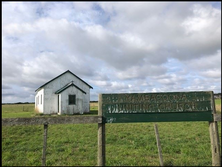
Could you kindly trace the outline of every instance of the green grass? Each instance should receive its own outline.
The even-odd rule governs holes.
[[[172,123],[157,123],[159,131],[160,139],[162,150],[164,166],[212,166],[210,139],[208,122],[174,122]],[[126,123],[124,124],[106,124],[106,166],[159,166],[159,162],[154,129],[154,123]],[[49,125],[48,130],[46,164],[49,166],[97,166],[97,124],[65,124],[63,125]],[[33,125],[29,126],[2,126],[2,166],[41,166],[42,149],[43,141],[43,126],[39,125]],[[27,112],[26,117],[32,117],[34,113],[34,103],[30,111],[26,111],[22,106],[23,104],[8,106],[2,104],[2,116],[7,117],[18,117]],[[97,115],[97,108],[91,108],[91,112],[87,115]],[[219,135],[221,140],[221,122],[218,123],[219,131]]]
[[[221,99],[215,99],[216,112],[219,113],[221,113]]]
[[[159,162],[153,123],[129,123],[127,124],[106,124],[106,166],[158,166]],[[162,149],[164,165],[167,166],[211,166],[211,157],[210,140],[208,126],[208,122],[182,122],[180,123],[158,123],[160,138]],[[77,166],[97,166],[97,124],[75,124],[73,125],[49,125],[48,132],[46,163],[49,166],[58,166],[62,165]],[[29,165],[36,166],[41,166],[42,147],[43,135],[43,126],[11,126],[13,127],[2,126],[2,166],[25,166]],[[219,131],[221,131],[221,123],[219,123]]]
[[[2,118],[9,118],[26,117],[31,117],[35,115],[34,108],[34,104],[5,104],[7,105],[2,105]]]
[[[2,105],[2,118],[10,118],[27,117],[41,116],[45,116],[49,117],[51,115],[45,115],[37,113],[36,114],[34,107],[36,106],[33,104],[4,104],[6,105]],[[96,106],[92,106],[89,113],[83,115],[98,115],[98,107]],[[67,116],[65,115],[60,115],[63,116]],[[75,114],[78,115],[80,114]]]
[[[221,105],[221,99],[215,99],[215,104],[217,105]]]

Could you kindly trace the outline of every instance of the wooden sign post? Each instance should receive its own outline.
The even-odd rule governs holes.
[[[209,127],[211,143],[212,159],[212,166],[221,166],[221,160],[220,149],[220,145],[218,129],[217,121],[211,121],[213,122],[209,122]],[[215,103],[213,98],[213,114],[216,114]]]
[[[212,162],[213,166],[220,164],[221,160],[219,146],[219,138],[217,124],[214,120],[215,109],[214,102],[213,91],[200,91],[198,92],[177,92],[155,93],[132,93],[110,94],[99,94],[99,116],[102,116],[102,123],[98,123],[98,166],[105,166],[105,123],[121,123],[144,122],[170,122],[193,121],[210,121],[210,131],[212,154]]]
[[[105,123],[103,121],[100,123],[98,123],[98,166],[105,166]],[[98,110],[98,116],[102,116],[102,109],[101,106],[102,108],[101,104],[103,103],[99,103]],[[101,99],[102,97],[100,94],[99,97],[99,101],[103,100]]]

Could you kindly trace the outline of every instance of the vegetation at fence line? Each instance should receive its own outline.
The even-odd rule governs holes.
[[[157,123],[159,132],[164,164],[164,166],[212,166],[209,126],[209,122],[171,122],[169,123]],[[106,166],[159,166],[159,161],[154,129],[154,123],[125,123],[120,124],[106,124]],[[48,125],[48,132],[47,149],[46,160],[46,165],[51,166],[97,166],[97,124],[64,124],[62,125]],[[32,125],[28,126],[2,126],[2,166],[41,166],[43,139],[43,125]],[[2,105],[2,118],[23,117],[31,117],[36,116],[34,110],[34,104],[22,104],[8,105]],[[91,111],[89,115],[97,115],[98,105],[90,106]],[[221,99],[215,99],[216,109],[219,104],[221,113]],[[218,122],[220,142],[221,146],[221,122]]]

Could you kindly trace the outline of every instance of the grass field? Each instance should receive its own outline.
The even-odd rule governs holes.
[[[220,113],[221,113],[221,99],[215,99],[215,103],[216,111]]]
[[[157,123],[158,125],[159,132],[163,156],[164,166],[212,166],[209,130],[208,122],[175,122],[173,123]],[[129,123],[125,124],[106,124],[106,166],[159,166],[159,162],[154,129],[154,123]],[[97,166],[97,124],[69,124],[67,125],[49,125],[48,129],[48,133],[46,163],[49,166]],[[43,126],[37,125],[33,126],[2,126],[2,166],[41,166],[41,162],[43,139]],[[34,104],[20,104],[18,105],[2,105],[2,117],[30,117],[35,116],[34,109]],[[91,115],[97,115],[97,106],[91,106]],[[221,139],[221,122],[218,123],[220,139]],[[221,101],[215,100],[216,105],[221,105]]]

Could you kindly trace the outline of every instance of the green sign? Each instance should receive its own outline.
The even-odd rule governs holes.
[[[212,121],[213,119],[212,111],[213,111],[213,91],[206,92],[200,91],[202,92],[177,92],[155,93],[139,93],[105,94],[100,95],[99,104],[101,111],[102,109],[103,121],[105,123],[112,123],[135,122],[162,122],[185,121]]]

